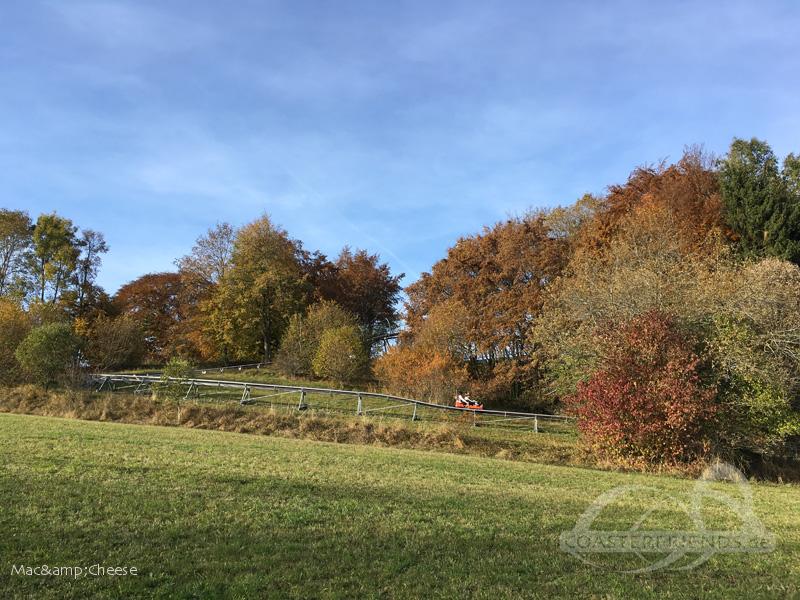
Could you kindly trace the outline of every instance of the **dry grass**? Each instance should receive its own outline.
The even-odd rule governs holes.
[[[0,412],[100,421],[180,427],[341,443],[425,450],[546,464],[589,467],[607,471],[642,472],[694,478],[707,466],[708,462],[655,466],[633,461],[609,460],[579,444],[573,435],[507,431],[488,428],[475,428],[467,423],[412,422],[396,420],[384,421],[350,416],[324,415],[247,407],[236,404],[200,404],[189,401],[178,403],[156,400],[150,397],[116,393],[97,394],[84,391],[46,391],[36,386],[26,385],[0,389]],[[796,462],[781,464],[773,462],[765,466],[740,465],[753,479],[782,482],[800,482],[800,469]]]
[[[523,435],[479,429],[463,424],[412,423],[400,421],[384,422],[355,417],[337,417],[269,410],[256,410],[238,405],[212,405],[187,402],[177,403],[155,400],[149,397],[108,393],[96,394],[83,391],[46,391],[38,387],[30,385],[4,389],[0,394],[0,412],[71,418],[86,420],[182,427],[343,443],[428,450],[550,464],[593,466],[594,461],[590,454],[580,449],[572,436],[528,433]]]

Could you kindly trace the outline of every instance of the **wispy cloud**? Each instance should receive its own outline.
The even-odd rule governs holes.
[[[195,22],[190,19],[158,10],[139,3],[108,0],[71,0],[67,2],[54,2],[49,5],[54,12],[71,31],[89,41],[110,49],[120,49],[133,48],[139,51],[158,52],[188,50],[212,41],[215,36],[214,30],[208,24]]]
[[[345,243],[378,252],[409,279],[430,266],[458,236],[533,205],[563,204],[622,180],[636,164],[679,154],[685,143],[706,142],[709,150],[723,152],[733,135],[766,137],[779,152],[797,151],[800,53],[800,9],[794,1],[707,3],[650,3],[615,0],[596,5],[569,0],[558,3],[510,1],[501,8],[484,2],[220,2],[209,0],[43,0],[3,5],[4,35],[0,40],[0,165],[6,202],[35,212],[56,209],[82,225],[105,231],[113,249],[101,277],[109,289],[144,270],[168,269],[204,229],[220,219],[242,224],[265,210],[305,244],[334,255]]]

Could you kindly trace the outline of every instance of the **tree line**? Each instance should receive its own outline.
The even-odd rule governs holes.
[[[247,362],[275,362],[291,374],[305,374],[346,381],[368,378],[370,355],[377,342],[397,328],[401,275],[396,275],[374,254],[345,247],[334,261],[319,252],[311,252],[265,215],[239,228],[221,222],[200,237],[189,253],[176,261],[176,271],[147,274],[127,283],[111,297],[95,283],[102,255],[109,250],[101,234],[89,230],[80,232],[70,220],[54,214],[42,215],[34,222],[24,211],[1,210],[0,217],[0,248],[2,259],[0,313],[4,336],[3,379],[8,384],[30,377],[46,384],[91,369],[104,370],[163,364],[175,356],[195,364],[224,364]],[[299,356],[313,348],[309,362]]]
[[[625,461],[683,463],[714,455],[742,461],[776,460],[798,455],[800,434],[800,158],[791,154],[781,161],[764,141],[735,139],[725,156],[715,157],[690,147],[678,161],[635,168],[626,182],[555,209],[530,211],[459,239],[420,279],[405,288],[405,303],[399,311],[401,281],[377,255],[345,247],[335,260],[307,250],[266,215],[238,229],[222,223],[203,234],[173,272],[147,274],[125,285],[111,298],[95,284],[101,257],[108,249],[101,234],[81,230],[59,215],[41,215],[34,224],[23,211],[0,212],[0,312],[4,381],[35,373],[42,349],[67,348],[52,361],[63,372],[164,363],[176,356],[197,363],[271,362],[288,375],[374,383],[393,392],[446,403],[459,391],[468,391],[489,406],[568,412],[577,416],[583,438],[608,458]],[[375,343],[402,325],[398,344],[385,352],[378,352]],[[38,372],[38,380],[53,379],[55,370]]]
[[[406,289],[405,322],[400,344],[378,359],[374,372],[386,387],[413,396],[445,401],[464,388],[491,406],[514,406],[544,411],[563,411],[577,416],[583,439],[608,459],[646,463],[687,463],[714,455],[744,462],[797,459],[800,442],[800,158],[791,154],[781,163],[765,141],[735,139],[726,155],[715,159],[692,147],[675,163],[637,167],[624,184],[610,186],[604,195],[586,195],[570,206],[534,211],[485,228],[481,233],[459,239],[431,269]]]

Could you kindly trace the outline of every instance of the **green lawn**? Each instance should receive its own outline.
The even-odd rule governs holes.
[[[621,484],[653,486],[674,499],[685,495],[695,484],[690,480],[423,452],[174,428],[128,425],[0,414],[0,597],[32,597],[364,597],[721,598],[800,597],[800,489],[796,486],[752,485],[756,513],[778,540],[774,553],[721,555],[690,571],[633,575],[615,572],[612,567],[630,566],[623,557],[594,568],[559,550],[559,534],[572,528],[581,514],[599,494]],[[139,577],[30,577],[12,574],[12,565],[92,565],[137,566]],[[616,504],[603,525],[629,528],[648,506],[629,498]],[[659,514],[649,516],[665,525],[681,525],[686,519],[667,503]],[[708,509],[717,528],[729,517],[720,505]],[[716,484],[713,489],[733,494],[732,484]]]

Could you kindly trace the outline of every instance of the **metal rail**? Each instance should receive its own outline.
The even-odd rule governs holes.
[[[538,431],[539,422],[548,422],[568,423],[575,420],[571,417],[548,414],[493,410],[478,410],[438,404],[384,393],[363,391],[263,383],[194,378],[169,378],[169,381],[176,382],[187,386],[186,399],[192,394],[199,394],[200,388],[212,388],[230,390],[242,390],[240,404],[250,404],[262,399],[285,394],[300,393],[300,402],[296,406],[301,410],[307,408],[306,399],[307,394],[322,394],[351,396],[357,399],[356,414],[361,415],[407,406],[413,407],[412,421],[418,419],[417,408],[424,408],[451,414],[473,415],[475,424],[489,425],[512,422],[532,422],[534,431]],[[96,391],[107,389],[113,391],[125,388],[136,387],[135,393],[149,392],[152,384],[162,381],[162,376],[154,375],[101,373],[92,376],[92,382],[97,385]],[[379,399],[399,403],[388,407],[364,408],[363,401],[367,398]],[[279,393],[253,397],[251,392],[255,390],[271,390]],[[497,417],[485,419],[479,424],[477,420],[486,417]]]
[[[219,367],[208,367],[195,369],[196,373],[206,374],[209,372],[218,372],[222,373],[226,371],[239,371],[256,369],[254,370],[260,370],[264,363],[251,363],[249,364],[235,365]]]

